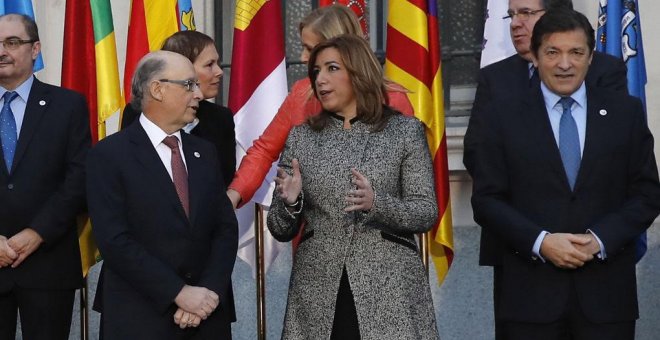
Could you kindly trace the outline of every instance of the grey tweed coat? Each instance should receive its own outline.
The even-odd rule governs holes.
[[[298,126],[291,131],[281,157],[280,166],[290,173],[292,158],[298,158],[302,175],[304,199],[302,213],[296,216],[287,212],[283,202],[275,193],[268,217],[268,227],[273,236],[280,241],[289,241],[298,233],[301,219],[306,221],[305,231],[293,264],[282,339],[329,339],[332,328],[336,299],[343,268],[345,267],[354,297],[362,339],[382,340],[387,339],[439,339],[428,281],[418,252],[413,234],[428,231],[438,218],[431,160],[422,123],[415,118],[393,115],[383,131],[371,133],[367,124],[355,121],[350,129],[343,129],[341,120],[334,119],[321,131],[314,131],[307,125]],[[352,188],[350,170],[354,167],[369,179],[376,192],[375,204],[369,213],[360,212],[348,213],[343,211],[348,190]]]

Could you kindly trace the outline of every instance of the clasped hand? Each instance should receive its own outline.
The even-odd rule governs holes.
[[[556,267],[567,269],[575,269],[583,266],[586,262],[591,261],[596,253],[600,252],[600,247],[598,242],[592,233],[581,234],[555,233],[557,234],[547,234],[543,240],[541,245],[540,252],[544,258],[550,260]]]
[[[209,315],[216,309],[219,304],[219,296],[214,292],[204,287],[200,287],[185,285],[174,300],[178,308],[174,315],[174,321],[180,328],[193,327],[198,327],[202,320],[206,320]]]
[[[36,251],[43,241],[41,237],[37,232],[30,228],[26,228],[8,239],[4,236],[0,235],[0,268],[10,266],[14,268],[18,267],[23,261],[35,251]]]

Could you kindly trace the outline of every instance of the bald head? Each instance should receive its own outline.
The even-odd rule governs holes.
[[[139,61],[132,79],[131,93],[132,101],[131,105],[138,111],[142,111],[145,104],[145,99],[149,99],[148,92],[149,83],[154,80],[161,78],[160,76],[173,63],[181,63],[184,58],[179,54],[167,51],[156,51],[147,54]]]
[[[132,79],[132,93],[134,106],[143,112],[148,119],[157,125],[168,134],[175,132],[194,120],[199,101],[203,98],[197,83],[197,77],[193,66],[189,59],[177,53],[162,50],[149,53],[140,60]]]

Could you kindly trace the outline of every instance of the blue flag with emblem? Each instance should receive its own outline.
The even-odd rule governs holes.
[[[23,14],[28,16],[34,19],[35,18],[31,0],[0,0],[0,15],[9,14]],[[33,70],[35,72],[40,70],[44,68],[43,60],[40,52],[34,65]]]
[[[646,112],[645,86],[647,82],[641,27],[638,0],[599,0],[599,8],[598,25],[596,47],[597,51],[603,52],[621,58],[625,62],[627,69],[628,90],[631,95],[640,98]],[[646,232],[637,239],[637,260],[641,260],[647,249]]]

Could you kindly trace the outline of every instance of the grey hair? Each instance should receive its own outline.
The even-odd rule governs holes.
[[[132,77],[131,92],[132,97],[131,102],[132,107],[141,113],[145,98],[145,94],[149,91],[149,83],[160,73],[165,69],[167,63],[162,57],[162,56],[151,54],[140,61]]]
[[[26,15],[13,13],[11,14],[0,15],[0,20],[4,20],[13,21],[17,19],[22,23],[27,34],[29,40],[38,41],[40,40],[38,31],[38,27],[34,19]]]

